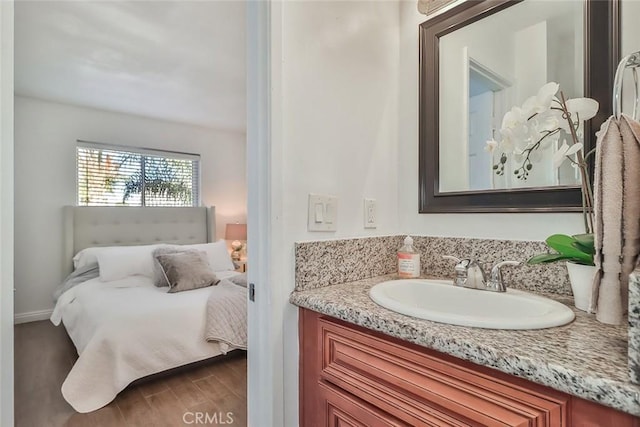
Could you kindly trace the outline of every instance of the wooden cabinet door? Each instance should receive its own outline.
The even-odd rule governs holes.
[[[352,425],[360,419],[352,414],[362,414],[355,402],[365,402],[400,425],[421,426],[567,427],[567,409],[569,396],[519,379],[510,380],[509,376],[422,348],[305,310],[301,314],[301,426],[324,427],[331,425]],[[352,402],[348,411],[329,405],[330,400],[324,397],[317,401],[318,396],[322,396],[321,388],[328,386],[342,393],[344,402]],[[319,420],[318,413],[328,414],[331,410],[334,415]],[[364,423],[363,425],[397,425]],[[345,416],[351,412],[351,419]]]
[[[480,366],[475,366],[426,349],[410,348],[408,344],[394,342],[389,338],[326,318],[321,317],[318,323],[322,337],[323,360],[320,378],[373,405],[411,425],[420,426],[458,425],[508,427],[566,427],[568,399],[567,395],[522,381],[505,377],[493,370],[483,372]]]
[[[408,424],[402,422],[359,399],[344,392],[328,384],[320,383],[319,388],[322,403],[324,407],[322,415],[325,419],[322,425],[330,427],[413,427]]]

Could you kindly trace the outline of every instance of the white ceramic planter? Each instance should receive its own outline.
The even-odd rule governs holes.
[[[568,272],[572,290],[574,297],[574,304],[576,308],[585,311],[589,310],[592,294],[592,286],[596,271],[596,267],[571,263],[567,262],[566,264]]]

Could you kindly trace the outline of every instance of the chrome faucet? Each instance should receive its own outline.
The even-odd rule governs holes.
[[[498,292],[506,292],[506,287],[503,281],[501,267],[504,266],[517,266],[521,264],[517,261],[503,261],[494,265],[492,269],[491,269],[489,282],[486,285],[486,290]]]
[[[492,269],[488,281],[484,271],[478,262],[470,259],[462,259],[452,256],[447,255],[442,258],[452,260],[456,262],[454,269],[456,276],[454,281],[454,285],[469,288],[499,292],[507,291],[502,278],[501,267],[509,265],[515,266],[520,264],[520,262],[514,261],[503,261],[494,265]]]
[[[456,275],[454,283],[457,286],[479,289],[484,289],[485,287],[486,277],[484,272],[480,265],[477,262],[470,259],[462,259],[452,256],[443,256],[443,258],[452,260],[456,262],[454,269]]]

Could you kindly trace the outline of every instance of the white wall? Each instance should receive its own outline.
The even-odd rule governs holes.
[[[397,38],[397,4],[390,2],[371,2],[346,1],[342,2],[284,2],[282,87],[284,159],[285,210],[287,229],[295,240],[367,235],[394,232],[397,224],[397,73],[398,67]],[[310,192],[336,195],[339,199],[338,230],[334,233],[307,233],[307,197]],[[363,197],[375,198],[378,204],[378,229],[366,231],[363,226]]]
[[[396,2],[364,2],[358,1],[320,2],[288,1],[272,6],[272,62],[275,66],[272,78],[273,96],[272,127],[277,129],[272,142],[272,238],[280,243],[281,252],[270,266],[272,277],[280,277],[281,281],[273,283],[273,309],[282,312],[284,352],[284,426],[297,425],[298,356],[297,345],[297,309],[286,302],[294,285],[293,247],[294,241],[397,233],[398,228],[397,183],[398,6]],[[307,233],[307,197],[310,192],[338,195],[338,231],[334,233]],[[378,229],[366,231],[363,226],[363,197],[375,198],[378,204]]]
[[[482,21],[448,34],[440,39],[439,60],[440,81],[439,86],[440,93],[446,95],[439,98],[440,115],[439,120],[439,133],[442,139],[450,142],[439,151],[439,161],[444,164],[455,164],[455,167],[441,169],[440,191],[464,191],[469,189],[470,182],[468,170],[469,152],[469,115],[461,116],[458,112],[468,110],[469,98],[469,60],[473,59],[504,79],[513,82],[517,82],[514,58],[516,54],[513,41],[506,38],[504,34],[512,34],[509,29],[505,30],[504,25],[496,25]],[[494,47],[500,45],[500,50]]]
[[[0,1],[0,426],[14,426],[14,356],[13,333],[13,289],[14,285],[13,270],[14,251],[13,246],[14,232],[13,228],[14,204],[13,197],[14,193],[13,184],[14,158],[14,128],[13,124],[14,114],[13,104],[14,78],[13,68],[14,40],[14,2]]]
[[[418,53],[418,26],[427,19],[418,13],[414,1],[400,1],[400,68],[399,72],[398,173],[399,221],[402,232],[427,235],[490,238],[542,240],[552,233],[577,233],[583,230],[581,214],[574,213],[532,214],[418,214]]]
[[[201,155],[202,205],[215,205],[217,214],[217,237],[222,239],[226,222],[246,221],[245,134],[235,133],[74,106],[17,96],[15,100],[15,236],[15,311],[17,316],[52,309],[52,292],[63,278],[61,251],[62,247],[62,206],[76,204],[76,165],[75,148],[77,139],[108,143],[197,153]]]

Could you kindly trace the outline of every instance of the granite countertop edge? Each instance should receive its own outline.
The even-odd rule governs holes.
[[[343,284],[333,285],[322,288],[292,291],[289,302],[299,307],[309,309],[375,331],[465,360],[541,384],[566,393],[602,404],[636,416],[640,416],[640,386],[617,379],[597,376],[591,376],[561,364],[551,363],[521,351],[510,354],[484,342],[457,337],[451,334],[452,329],[459,328],[461,332],[476,329],[442,324],[401,315],[376,305],[375,313],[349,304],[349,286],[356,284],[371,286],[375,283],[396,278],[395,274]],[[322,290],[334,290],[341,286],[341,299],[326,293]],[[406,323],[399,321],[399,317],[409,319],[414,325],[408,328]]]

